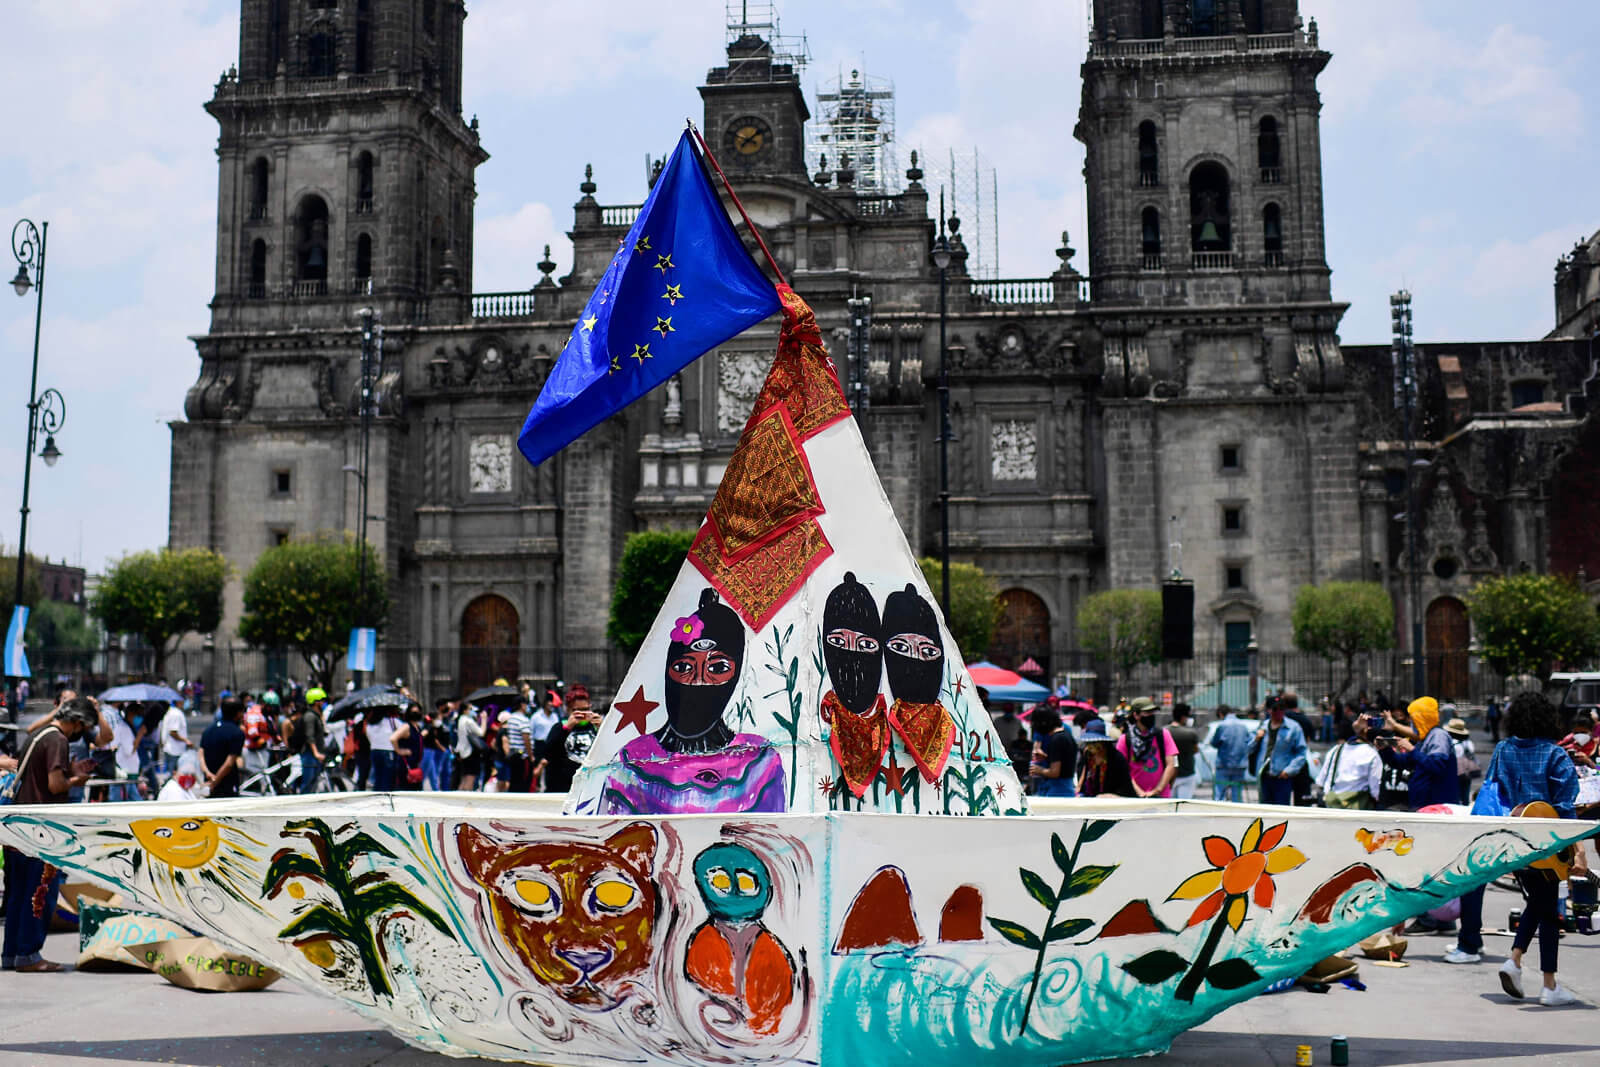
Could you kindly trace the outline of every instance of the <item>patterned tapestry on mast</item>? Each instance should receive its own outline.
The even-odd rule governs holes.
[[[687,559],[569,793],[568,812],[602,814],[860,811],[944,814],[1023,814],[1022,789],[880,485],[809,306],[787,286],[779,286],[783,320],[777,355]]]

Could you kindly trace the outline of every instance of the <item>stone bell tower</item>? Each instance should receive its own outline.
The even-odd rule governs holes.
[[[1196,573],[1198,648],[1220,650],[1258,639],[1263,646],[1289,647],[1288,605],[1298,584],[1346,576],[1358,559],[1349,516],[1356,508],[1354,420],[1336,330],[1345,305],[1333,302],[1324,239],[1317,77],[1332,57],[1318,46],[1316,21],[1304,26],[1295,0],[1096,0],[1076,135],[1085,145],[1093,301],[1088,312],[1103,337],[1109,576],[1112,586],[1149,586],[1172,568],[1166,545],[1175,540],[1214,573]]]

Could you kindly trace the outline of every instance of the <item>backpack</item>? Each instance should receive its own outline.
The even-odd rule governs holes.
[[[270,743],[271,731],[267,718],[260,705],[251,705],[246,711],[244,719],[244,730],[247,748],[258,749],[266,747]]]

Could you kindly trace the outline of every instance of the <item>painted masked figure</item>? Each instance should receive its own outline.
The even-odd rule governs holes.
[[[675,620],[667,650],[665,668],[666,723],[654,732],[631,741],[620,751],[620,768],[608,779],[600,804],[601,813],[785,812],[783,761],[776,750],[759,734],[735,734],[722,718],[738,687],[745,654],[744,625],[730,608],[720,603],[714,589],[703,589],[695,613]]]
[[[883,669],[882,627],[876,605],[868,589],[850,571],[829,594],[823,612],[823,655],[832,689],[823,699],[822,718],[831,725],[830,745],[847,786],[856,797],[862,797],[882,764],[890,744],[890,729],[880,688]]]
[[[787,950],[760,920],[773,895],[772,876],[763,861],[749,847],[724,841],[706,848],[694,861],[695,882],[711,917],[692,934],[685,956],[685,973],[690,980],[715,999],[737,1012],[754,1034],[775,1034],[783,1013],[794,998],[795,966]]]
[[[884,606],[883,621],[885,671],[894,700],[888,711],[888,720],[902,740],[926,781],[933,783],[945,768],[955,735],[954,722],[938,696],[944,679],[945,661],[941,632],[934,608],[908,583],[903,590],[889,595]]]

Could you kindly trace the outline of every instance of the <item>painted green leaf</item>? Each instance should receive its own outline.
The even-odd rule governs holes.
[[[797,684],[800,662],[798,656],[790,661],[786,679],[787,688],[792,690]]]
[[[1080,833],[1080,842],[1086,843],[1098,840],[1118,824],[1113,820],[1095,820],[1086,824]]]
[[[371,853],[375,853],[392,859],[396,858],[394,853],[387,847],[365,832],[358,832],[334,844],[335,853],[342,865],[347,868],[356,857]]]
[[[987,922],[1008,941],[1023,948],[1037,950],[1042,947],[1042,943],[1036,934],[1019,924],[1007,920],[991,918]]]
[[[424,903],[406,887],[394,882],[387,882],[358,894],[355,899],[359,907],[369,917],[388,911],[404,910],[413,912],[452,939],[456,939],[447,923],[430,907]]]
[[[1260,976],[1251,964],[1242,958],[1232,958],[1220,962],[1210,967],[1206,973],[1207,981],[1217,989],[1230,990],[1240,988],[1259,980]]]
[[[347,917],[324,905],[317,905],[293,920],[279,931],[277,936],[282,939],[291,939],[310,933],[329,933],[346,940],[355,941],[361,935]]]
[[[1123,964],[1121,968],[1145,985],[1157,985],[1169,980],[1187,969],[1188,961],[1176,953],[1168,950],[1156,950]]]
[[[1055,907],[1056,901],[1054,892],[1040,875],[1030,870],[1023,868],[1019,868],[1019,874],[1024,885],[1032,897],[1044,907],[1050,909]]]
[[[1112,865],[1085,865],[1072,874],[1062,895],[1062,900],[1069,899],[1089,893],[1099,886],[1120,866],[1112,863]]]
[[[1074,937],[1092,927],[1095,923],[1089,919],[1077,918],[1058,922],[1051,926],[1044,937],[1047,942],[1052,942],[1064,940]]]
[[[285,850],[274,857],[265,876],[262,891],[270,897],[276,896],[288,879],[294,877],[303,877],[324,885],[326,881],[323,869],[315,860],[301,853]]]
[[[1052,833],[1051,838],[1052,855],[1055,862],[1064,875],[1070,875],[1072,871],[1072,858],[1059,834]]]

